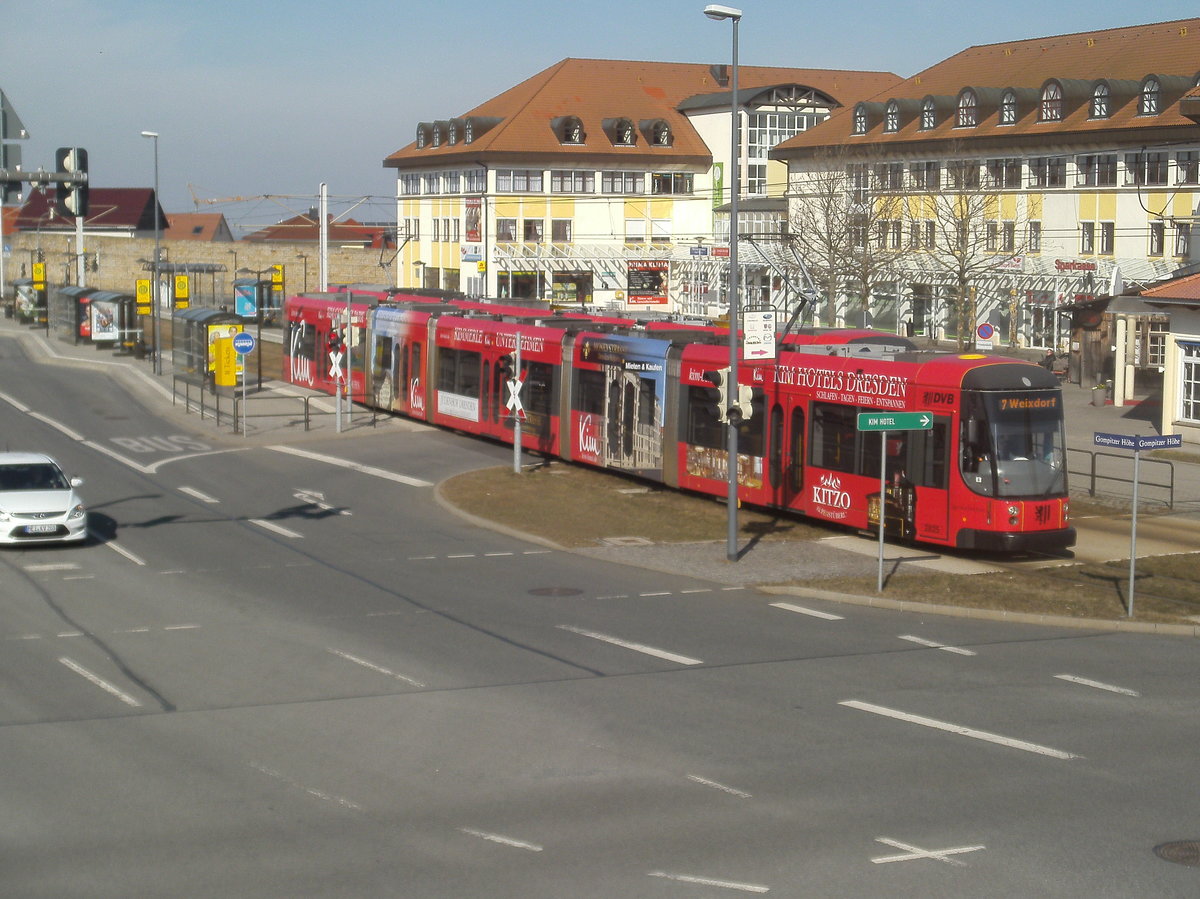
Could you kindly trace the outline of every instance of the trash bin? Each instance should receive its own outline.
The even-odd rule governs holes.
[[[1099,384],[1091,387],[1091,402],[1093,406],[1103,406],[1106,404],[1107,392],[1107,387],[1103,384]]]

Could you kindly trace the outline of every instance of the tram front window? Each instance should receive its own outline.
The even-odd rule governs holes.
[[[1065,442],[1060,393],[1034,392],[981,394],[976,396],[964,421],[964,471],[968,485],[980,493],[1009,498],[1039,498],[1066,494]]]

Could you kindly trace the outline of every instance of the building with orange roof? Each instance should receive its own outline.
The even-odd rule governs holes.
[[[863,292],[859,283],[845,280],[826,295],[818,317],[832,322],[860,319],[934,337],[969,337],[952,315],[963,294],[944,264],[954,242],[933,226],[939,202],[979,193],[986,198],[975,262],[983,260],[970,284],[970,332],[991,328],[1005,345],[1061,348],[1084,355],[1102,348],[1082,345],[1070,329],[1069,306],[1117,291],[1113,285],[1148,285],[1186,270],[1200,259],[1193,238],[1200,198],[1200,18],[973,46],[874,96],[835,112],[826,122],[777,146],[770,156],[787,164],[791,215],[797,221],[835,168],[852,178],[868,213],[886,205],[896,212],[860,243],[895,254],[893,281]],[[1129,325],[1133,367],[1152,376],[1161,364],[1164,334]],[[1087,357],[1079,368],[1094,375],[1101,370],[1100,359]]]
[[[171,213],[168,217],[168,224],[162,235],[162,239],[215,242],[231,242],[235,239],[223,213]]]
[[[399,242],[397,285],[458,289],[474,295],[548,298],[632,309],[703,313],[721,310],[722,259],[727,258],[731,89],[729,66],[592,59],[565,59],[461,115],[417,124],[413,142],[385,158],[383,166],[397,170]],[[741,197],[747,200],[739,229],[777,238],[785,213],[783,197],[785,166],[768,158],[772,146],[817,124],[834,110],[895,87],[901,79],[889,73],[738,66]],[[786,286],[767,260],[745,253],[747,289],[777,299]]]

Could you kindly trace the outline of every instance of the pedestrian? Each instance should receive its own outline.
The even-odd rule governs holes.
[[[1048,371],[1053,371],[1055,363],[1055,354],[1053,349],[1048,348],[1045,353],[1045,357],[1038,363]]]

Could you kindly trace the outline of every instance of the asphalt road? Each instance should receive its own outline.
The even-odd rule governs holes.
[[[12,340],[0,336],[0,424],[10,447],[45,447],[85,480],[96,540],[81,548],[13,548],[0,552],[0,759],[0,894],[24,897],[233,896],[593,897],[826,896],[1195,896],[1200,869],[1161,860],[1153,847],[1200,836],[1189,776],[1200,728],[1195,690],[1200,664],[1194,640],[915,615],[769,595],[749,587],[552,550],[467,523],[434,502],[432,484],[455,472],[512,458],[506,449],[403,423],[305,439],[243,442],[93,369],[37,364]]]

